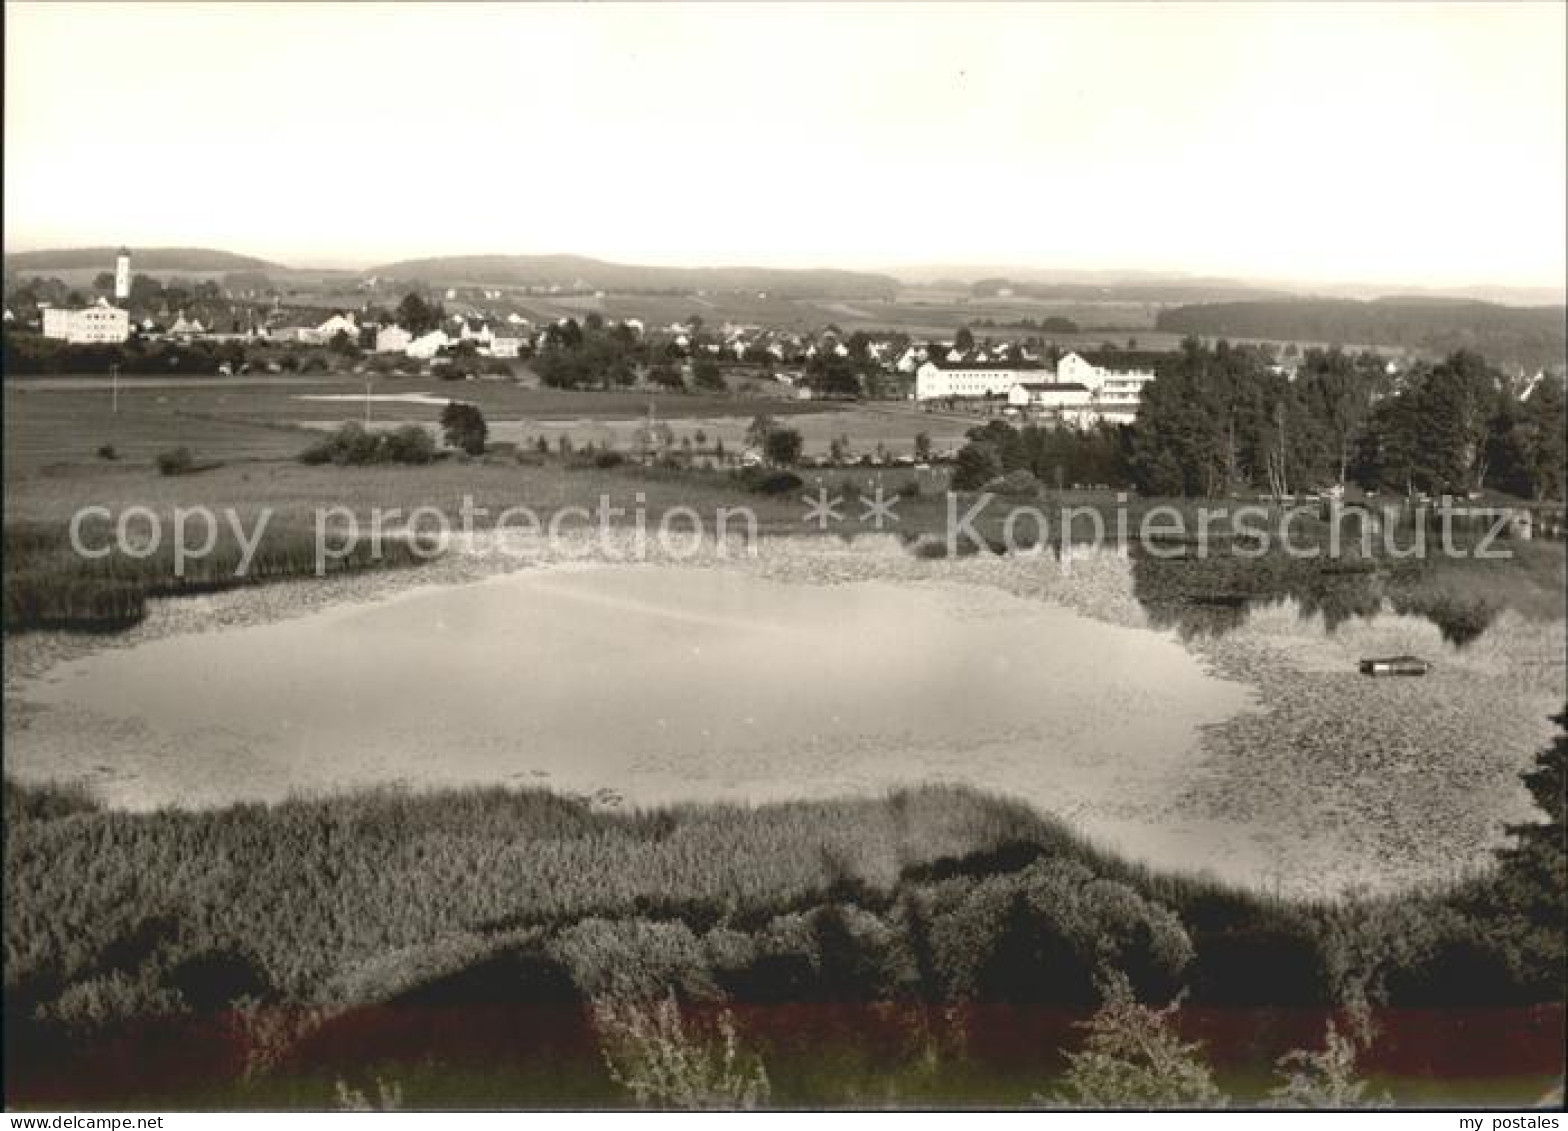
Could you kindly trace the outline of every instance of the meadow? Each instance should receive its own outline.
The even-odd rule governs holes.
[[[101,377],[10,379],[4,384],[4,450],[7,479],[26,476],[56,465],[95,462],[100,446],[111,445],[121,460],[149,461],[157,452],[182,443],[215,459],[231,462],[293,457],[309,440],[307,421],[364,419],[363,401],[332,402],[302,399],[314,395],[360,397],[367,391],[364,379],[324,376],[317,378],[121,378],[117,405],[108,380]],[[551,390],[497,381],[446,382],[432,377],[374,377],[370,383],[373,394],[421,392],[473,402],[492,420],[636,420],[646,418],[651,403],[659,417],[750,417],[762,412],[783,417],[824,412],[824,404],[775,398]],[[438,420],[440,405],[371,403],[373,425]]]
[[[527,504],[545,516],[583,501],[592,509],[602,494],[626,505],[642,490],[655,516],[682,503],[711,509],[751,497],[716,475],[706,483],[635,481],[612,470],[569,471],[561,459],[526,468],[507,452],[476,460],[450,458],[428,467],[306,467],[296,457],[321,434],[306,421],[359,419],[360,404],[301,400],[301,394],[353,395],[364,385],[340,379],[121,380],[117,404],[107,380],[66,378],[6,382],[4,393],[5,520],[5,621],[7,629],[124,627],[140,619],[146,597],[205,591],[245,581],[233,576],[240,549],[229,526],[220,527],[216,549],[176,578],[168,543],[143,559],[121,553],[89,562],[70,552],[66,528],[79,507],[98,504],[115,516],[132,507],[147,507],[167,524],[178,507],[233,508],[250,530],[264,512],[270,516],[250,581],[309,576],[315,571],[315,515],[319,507],[347,506],[366,519],[373,510],[430,505],[455,518],[468,495],[492,512]],[[525,389],[509,383],[464,382],[460,394],[481,405],[501,429],[510,413],[529,413],[531,433],[560,438],[545,422],[563,419],[570,430],[583,418],[637,420],[655,403],[673,400],[686,412],[790,414],[806,408],[795,403],[698,396],[653,398],[625,393],[578,393]],[[414,421],[434,428],[440,405],[373,403],[373,427]],[[407,565],[415,558],[395,540],[377,557],[363,543],[339,564],[345,568]],[[160,475],[157,457],[178,448],[190,449],[195,466],[189,474]],[[377,388],[443,390],[443,383],[385,378]],[[781,504],[773,509],[781,522],[792,518]]]
[[[105,463],[98,453],[107,446],[122,463],[148,463],[160,452],[182,444],[209,459],[230,463],[289,459],[310,442],[310,432],[366,417],[366,381],[353,377],[187,379],[121,378],[117,410],[108,380],[91,377],[13,379],[4,386],[4,463],[7,479],[76,474],[70,466]],[[765,414],[801,431],[807,456],[826,456],[833,441],[846,438],[856,455],[911,455],[917,433],[927,433],[937,451],[956,450],[977,418],[899,403],[859,404],[796,400],[778,395],[783,386],[749,383],[761,392],[738,391],[727,395],[555,390],[489,380],[446,382],[436,378],[390,376],[371,379],[370,423],[377,428],[412,422],[435,426],[445,397],[475,403],[487,417],[493,441],[531,447],[542,439],[554,449],[564,437],[573,447],[608,445],[632,452],[651,408],[657,421],[671,428],[676,445],[689,440],[711,456],[718,441],[732,458],[744,450],[746,429],[755,416]],[[436,403],[374,399],[425,393]]]

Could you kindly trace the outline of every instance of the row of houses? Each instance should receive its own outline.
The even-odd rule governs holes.
[[[499,330],[484,324],[477,325],[464,321],[450,332],[442,327],[417,335],[396,323],[376,329],[374,349],[378,353],[399,353],[415,359],[426,360],[434,358],[443,350],[468,342],[473,342],[477,351],[483,355],[501,358],[516,358],[531,339],[520,332]]]
[[[961,399],[1005,398],[1009,408],[1020,412],[1047,415],[1084,427],[1100,422],[1129,425],[1136,418],[1145,385],[1156,377],[1153,368],[1134,363],[1123,367],[1093,363],[1074,351],[1062,356],[1054,365],[1019,350],[1003,357],[985,352],[950,349],[945,353],[930,352],[915,370],[915,398],[922,401]]]

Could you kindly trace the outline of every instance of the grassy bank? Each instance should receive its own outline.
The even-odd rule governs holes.
[[[319,560],[313,533],[299,530],[268,531],[249,552],[229,530],[219,534],[212,552],[177,563],[175,547],[166,540],[148,549],[113,547],[105,557],[84,557],[71,546],[68,530],[54,525],[6,524],[3,533],[3,622],[6,633],[42,630],[111,631],[127,628],[143,620],[149,598],[187,596],[279,580],[292,580],[370,569],[403,567],[422,563],[430,552],[408,541],[387,540],[377,549],[367,541]],[[102,530],[90,531],[84,544],[96,549],[110,546],[111,540]]]
[[[545,792],[492,789],[413,796],[389,792],[210,811],[135,815],[103,810],[81,794],[5,786],[8,1099],[25,1104],[138,1096],[161,1104],[327,1104],[334,1081],[385,1074],[408,1083],[410,1104],[625,1102],[603,1067],[592,1005],[655,1002],[671,991],[691,1011],[731,1009],[744,1044],[765,1059],[776,1103],[1024,1102],[1058,1077],[1110,969],[1124,973],[1141,999],[1159,1002],[1185,991],[1184,1023],[1204,1038],[1232,1093],[1254,1098],[1280,1052],[1312,1041],[1329,1015],[1371,1018],[1366,1070],[1421,1097],[1450,1077],[1498,1075],[1540,1083],[1560,1061],[1562,935],[1513,897],[1519,880],[1498,872],[1461,889],[1345,903],[1290,903],[1130,865],[1084,843],[1060,824],[1013,803],[954,787],[902,791],[883,800],[606,813]],[[1508,1040],[1507,1065],[1486,1068],[1495,1037]]]
[[[1008,543],[1061,545],[1063,508],[1079,510],[1064,536],[1078,543],[1093,539],[1097,525],[1114,545],[1122,529],[1134,545],[1146,516],[1161,507],[1165,525],[1178,513],[1187,530],[1197,530],[1202,503],[1190,500],[1126,499],[1109,492],[1047,492],[1041,497],[980,499],[972,494],[949,498],[941,474],[892,469],[806,472],[800,486],[772,493],[756,490],[757,479],[719,469],[597,465],[592,459],[499,452],[475,460],[449,458],[421,467],[311,467],[292,460],[228,464],[195,476],[158,476],[151,468],[119,464],[82,465],[7,482],[7,626],[111,627],[134,623],[142,596],[192,592],[231,583],[238,546],[224,521],[216,552],[192,564],[188,578],[174,578],[169,545],[139,563],[123,554],[94,564],[62,554],[69,522],[80,506],[97,505],[117,516],[136,506],[157,514],[166,531],[180,508],[205,507],[232,514],[249,531],[268,515],[267,537],[251,574],[260,578],[304,576],[314,570],[314,530],[323,508],[343,508],[368,525],[377,513],[407,516],[417,508],[432,508],[459,530],[468,511],[474,529],[490,529],[509,508],[524,507],[545,527],[560,515],[564,532],[578,533],[598,527],[602,508],[610,508],[609,524],[623,528],[639,522],[655,533],[666,515],[696,513],[710,531],[721,511],[746,508],[761,535],[824,533],[802,499],[820,488],[837,498],[840,518],[825,532],[846,537],[876,529],[862,520],[877,490],[898,498],[887,530],[909,539],[916,553],[944,555],[955,514],[966,522],[958,553],[997,553]],[[1301,559],[1275,551],[1261,559],[1236,556],[1232,542],[1217,534],[1203,558],[1180,539],[1161,544],[1180,556],[1169,560],[1147,556],[1140,566],[1141,596],[1177,617],[1244,601],[1295,596],[1351,612],[1370,611],[1386,596],[1400,608],[1441,618],[1460,640],[1472,636],[1503,608],[1516,608],[1530,617],[1562,617],[1565,550],[1561,542],[1512,542],[1510,560],[1390,556],[1379,541],[1371,557]],[[1310,517],[1293,521],[1291,534],[1301,545],[1328,550],[1329,526]],[[395,545],[381,564],[370,560],[369,543],[363,542],[335,565],[347,569],[404,562],[408,554]],[[1008,522],[1017,507],[1039,508],[1049,523],[1043,532],[1031,518]],[[691,519],[678,516],[672,529],[689,531]]]

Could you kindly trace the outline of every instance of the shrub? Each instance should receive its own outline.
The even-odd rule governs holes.
[[[1234,917],[1226,924],[1191,925],[1198,956],[1189,973],[1194,1003],[1232,1007],[1288,1006],[1305,1008],[1335,1005],[1335,985],[1321,925],[1308,916],[1289,910],[1281,914]]]
[[[361,465],[376,462],[381,451],[378,438],[357,423],[349,422],[344,424],[328,436],[308,447],[298,458],[306,464],[320,464],[331,463],[341,466]]]
[[[429,432],[422,426],[408,423],[381,437],[381,445],[384,456],[390,462],[419,465],[429,463],[435,458],[436,452],[435,444]]]
[[[621,466],[625,461],[624,457],[620,452],[606,450],[597,453],[594,459],[595,466],[601,469],[608,469]]]
[[[105,443],[98,448],[96,453],[98,458],[111,461],[118,459],[118,454],[114,444]]]
[[[766,1103],[772,1094],[767,1074],[760,1058],[742,1056],[733,1019],[728,1011],[721,1012],[709,1028],[684,1019],[673,993],[652,1005],[630,1002],[600,1001],[593,1006],[594,1022],[600,1033],[602,1054],[613,1081],[628,1091],[642,1107],[684,1110],[752,1110]]]
[[[747,475],[749,487],[755,493],[770,496],[778,496],[790,494],[800,489],[804,484],[804,480],[796,473],[785,471]]]
[[[965,445],[958,454],[952,477],[952,487],[956,490],[977,490],[999,477],[1002,473],[1001,460],[994,446],[987,442],[972,442]]]
[[[1500,853],[1500,880],[1516,907],[1536,918],[1561,925],[1564,914],[1563,876],[1568,872],[1568,708],[1554,718],[1559,731],[1551,746],[1537,754],[1533,768],[1520,776],[1546,820],[1507,826],[1513,843]]]
[[[650,382],[664,388],[672,390],[679,390],[684,389],[684,382],[680,370],[667,361],[661,361],[654,364],[649,370],[647,376]]]
[[[1354,1042],[1338,1032],[1331,1020],[1326,1028],[1324,1048],[1319,1051],[1300,1049],[1291,1051],[1280,1058],[1277,1068],[1283,1082],[1268,1095],[1271,1106],[1290,1109],[1320,1109],[1333,1110],[1390,1106],[1387,1096],[1371,1097],[1367,1095],[1368,1082],[1356,1076],[1357,1049]]]
[[[767,432],[763,446],[764,453],[767,459],[776,466],[786,467],[797,463],[801,454],[803,443],[802,436],[797,430],[785,427],[774,427]]]
[[[784,1003],[820,1000],[821,956],[808,918],[800,913],[776,917],[750,940],[751,948],[741,963],[724,972],[726,988],[743,1001]],[[739,956],[731,953],[731,960]]]
[[[1125,972],[1131,983],[1152,998],[1174,995],[1194,954],[1192,943],[1176,914],[1120,882],[1101,878],[1084,864],[1059,858],[1041,858],[1019,871],[986,877],[977,883],[956,880],[935,884],[925,892],[934,960],[942,991],[955,998],[1088,1005],[1098,998],[1097,978],[1106,966]]]
[[[182,1004],[175,991],[152,983],[144,974],[130,975],[117,970],[71,984],[42,1012],[49,1021],[69,1031],[89,1033],[129,1021],[179,1012]]]
[[[193,471],[195,467],[194,456],[188,447],[181,446],[158,453],[154,460],[160,475],[173,476],[187,474]]]
[[[359,424],[350,422],[341,426],[334,432],[308,447],[298,458],[303,463],[317,465],[330,463],[340,466],[359,466],[383,462],[425,464],[435,459],[436,453],[434,442],[425,428],[415,424],[405,425],[387,433],[371,433]]]
[[[1182,1042],[1174,1026],[1176,1004],[1157,1009],[1138,1003],[1126,978],[1118,973],[1107,976],[1100,985],[1106,1002],[1084,1026],[1089,1035],[1082,1050],[1067,1053],[1069,1068],[1064,1078],[1062,1100],[1070,1106],[1092,1108],[1212,1108],[1225,1106],[1225,1097],[1218,1089],[1196,1043]]]
[[[395,1080],[389,1082],[378,1076],[373,1080],[374,1094],[352,1087],[340,1078],[335,1081],[335,1110],[347,1112],[376,1112],[397,1111],[401,1109],[404,1101],[402,1086]]]
[[[986,484],[986,489],[1003,496],[1016,497],[1034,497],[1039,494],[1041,487],[1039,480],[1028,469],[1017,469]]]
[[[1464,1006],[1493,1006],[1528,1003],[1531,997],[1518,966],[1516,948],[1507,931],[1497,932],[1456,910],[1432,908],[1417,921],[1412,916],[1406,936],[1394,941],[1398,948],[1380,968],[1380,994],[1389,1005],[1400,1007]]]
[[[838,904],[819,909],[811,915],[809,922],[818,959],[818,987],[825,1000],[837,1002],[893,1000],[918,994],[920,977],[917,962],[900,923],[897,928],[854,904]]]
[[[442,411],[440,421],[447,443],[469,455],[480,455],[484,452],[488,431],[487,424],[481,410],[475,405],[451,400]]]
[[[678,987],[686,997],[717,998],[718,991],[708,974],[701,945],[686,924],[634,919],[593,919],[585,919],[562,932],[551,947],[551,955],[570,971],[577,987],[588,997],[645,1000],[656,998],[670,988]]]

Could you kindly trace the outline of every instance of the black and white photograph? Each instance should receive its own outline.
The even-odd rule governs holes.
[[[8,1126],[122,1131],[394,1111],[430,1127],[518,1112],[1029,1112],[1146,1122],[1179,1112],[1328,1113],[1458,1131],[1561,1127],[1568,995],[1568,540],[1568,6],[1561,2],[731,3],[4,3],[3,496],[3,1096]]]

